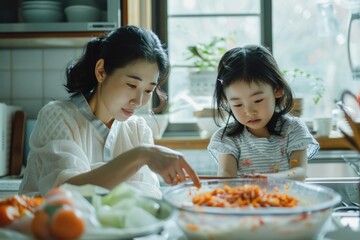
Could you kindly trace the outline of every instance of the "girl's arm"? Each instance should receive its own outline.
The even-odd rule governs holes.
[[[222,154],[218,156],[218,169],[217,176],[226,177],[237,177],[237,162],[234,156],[230,154]]]
[[[305,149],[303,150],[296,150],[292,152],[290,157],[289,164],[289,170],[276,173],[266,174],[262,174],[269,177],[280,178],[284,178],[296,180],[304,181],[306,176],[307,162],[307,150]]]

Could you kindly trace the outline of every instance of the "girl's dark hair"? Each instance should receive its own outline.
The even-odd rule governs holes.
[[[267,128],[270,134],[281,135],[281,127],[277,130],[276,125],[281,116],[291,111],[293,104],[293,94],[291,89],[284,77],[270,51],[264,47],[256,45],[249,45],[242,47],[234,48],[226,52],[219,62],[218,69],[218,73],[215,85],[215,89],[213,97],[214,112],[213,114],[216,124],[220,126],[220,121],[226,121],[224,132],[227,136],[236,136],[242,133],[244,129],[244,125],[237,121],[232,112],[225,96],[224,90],[236,81],[242,81],[249,84],[253,83],[258,84],[270,84],[273,89],[278,89],[282,91],[282,95],[280,98],[276,98],[276,107],[273,116],[267,125]],[[233,123],[229,123],[232,117],[234,121]]]
[[[66,70],[67,83],[65,85],[67,91],[73,95],[81,93],[88,99],[93,91],[97,86],[98,82],[95,75],[95,68],[96,62],[100,59],[104,59],[104,71],[110,76],[117,68],[121,68],[137,60],[142,59],[152,63],[157,63],[159,70],[159,80],[155,92],[156,96],[159,101],[159,107],[163,107],[167,97],[166,93],[162,91],[160,87],[168,78],[170,69],[167,49],[161,43],[157,35],[150,31],[134,26],[124,26],[112,31],[106,35],[95,38],[88,42],[84,49],[84,53],[81,58],[77,61],[69,63]]]

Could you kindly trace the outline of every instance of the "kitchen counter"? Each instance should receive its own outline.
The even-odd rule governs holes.
[[[15,177],[4,177],[0,178],[0,199],[10,196],[15,195],[19,192],[18,191],[21,181],[21,178]]]

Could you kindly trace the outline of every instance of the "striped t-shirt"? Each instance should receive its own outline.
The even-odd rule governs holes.
[[[307,155],[309,160],[316,154],[319,149],[319,144],[311,134],[303,121],[296,117],[288,116],[284,116],[285,123],[283,124],[281,136],[272,135],[268,138],[260,138],[252,135],[245,127],[243,133],[235,137],[230,137],[225,134],[223,136],[224,127],[215,132],[212,137],[208,146],[208,150],[217,163],[218,161],[218,154],[231,154],[237,159],[238,171],[238,176],[243,174],[262,173],[272,173],[280,171],[285,171],[289,169],[289,162],[290,154],[295,150],[300,150],[307,149]]]

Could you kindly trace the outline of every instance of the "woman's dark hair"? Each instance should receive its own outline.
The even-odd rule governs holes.
[[[84,49],[84,53],[78,61],[69,63],[66,72],[67,82],[65,85],[67,91],[73,95],[81,93],[88,99],[93,91],[97,86],[98,82],[95,75],[95,68],[96,62],[100,59],[104,59],[104,71],[110,76],[117,68],[121,68],[137,60],[142,59],[152,63],[157,63],[159,70],[159,79],[155,92],[159,102],[159,106],[163,107],[167,97],[166,93],[162,91],[160,87],[168,78],[170,70],[167,49],[161,43],[157,35],[150,31],[134,26],[124,26],[112,31],[106,35],[95,38],[88,42]]]
[[[225,96],[224,90],[236,81],[242,81],[249,84],[253,83],[258,84],[267,84],[271,85],[273,89],[278,89],[282,91],[282,95],[280,98],[276,98],[276,106],[275,111],[271,119],[267,125],[267,128],[270,134],[279,135],[281,134],[281,127],[277,130],[276,125],[281,116],[291,111],[293,104],[293,95],[292,91],[284,77],[270,51],[264,47],[256,45],[249,45],[242,47],[234,48],[226,52],[219,62],[218,69],[218,73],[215,85],[215,89],[213,97],[214,112],[213,114],[216,124],[220,126],[220,121],[226,121],[226,126],[223,134],[230,136],[236,136],[242,133],[244,129],[244,125],[237,121],[232,112]],[[235,121],[233,123],[229,123],[231,118]]]

